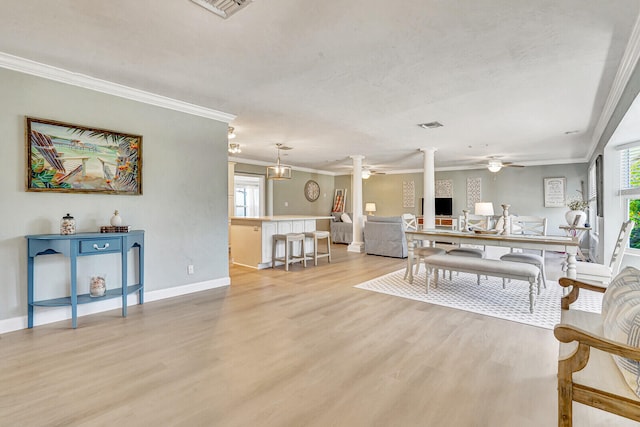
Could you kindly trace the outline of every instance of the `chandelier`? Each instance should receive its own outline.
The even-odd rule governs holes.
[[[231,154],[238,154],[242,152],[240,146],[240,144],[236,143],[230,143],[228,147],[228,152]]]
[[[276,144],[277,148],[277,158],[276,165],[267,167],[267,179],[278,180],[292,179],[292,170],[291,166],[281,164],[280,157],[279,153],[281,149],[291,149],[288,147],[283,147],[281,143]]]

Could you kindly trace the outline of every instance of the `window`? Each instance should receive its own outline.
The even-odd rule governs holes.
[[[588,192],[587,199],[589,203],[588,212],[588,221],[592,229],[592,234],[598,235],[599,231],[599,222],[597,219],[597,179],[596,166],[594,162],[588,171]]]
[[[264,215],[264,177],[260,176],[242,175],[238,174],[234,176],[234,215],[240,217],[255,217]]]
[[[621,162],[620,166],[621,176],[621,195],[640,195],[640,141],[639,143],[629,144],[625,144],[624,148],[621,150],[620,157]]]
[[[627,218],[633,220],[635,223],[634,227],[632,230],[629,240],[629,247],[635,249],[640,249],[640,227],[637,225],[640,224],[640,199],[628,199],[628,208],[627,210],[628,214]]]
[[[629,240],[629,248],[640,249],[640,153],[640,142],[629,144],[625,144],[620,151],[620,163],[621,185],[620,195],[627,201],[627,219],[633,220],[635,224]]]

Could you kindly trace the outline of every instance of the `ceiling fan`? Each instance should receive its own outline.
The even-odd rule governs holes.
[[[504,162],[498,158],[496,157],[489,157],[489,159],[487,163],[486,162],[486,166],[490,172],[496,173],[500,171],[503,167],[524,167],[524,165],[513,164],[512,162]]]
[[[368,179],[370,176],[375,175],[384,175],[387,173],[380,171],[374,170],[367,166],[363,166],[362,172],[361,177],[362,175],[362,179]]]

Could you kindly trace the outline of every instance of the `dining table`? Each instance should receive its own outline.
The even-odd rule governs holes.
[[[427,242],[427,245],[434,246],[436,242],[458,245],[465,244],[500,247],[562,252],[566,254],[567,277],[576,279],[576,256],[578,252],[579,242],[576,238],[567,236],[507,234],[495,233],[480,230],[476,231],[463,231],[443,229],[423,229],[421,230],[405,232],[408,247],[407,266],[407,280],[412,283],[413,279],[414,249],[419,242]]]

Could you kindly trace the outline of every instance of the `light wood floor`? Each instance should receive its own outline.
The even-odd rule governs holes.
[[[556,375],[557,343],[551,331],[465,312],[352,288],[355,284],[404,267],[404,260],[347,253],[345,245],[334,245],[334,262],[304,269],[298,264],[287,274],[282,269],[258,271],[240,267],[231,267],[232,286],[129,308],[129,318],[120,318],[118,310],[80,318],[78,330],[72,330],[68,321],[0,335],[0,426],[68,426],[72,425],[147,426],[500,426],[556,426]],[[575,405],[575,426],[630,426],[636,424],[591,408]]]

